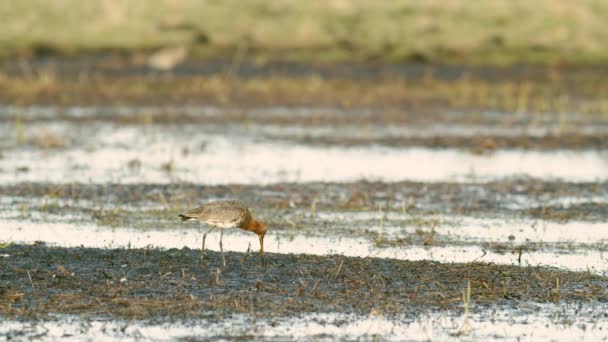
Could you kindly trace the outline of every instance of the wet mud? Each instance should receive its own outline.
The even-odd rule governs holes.
[[[422,215],[467,215],[485,218],[504,217],[534,218],[564,222],[572,220],[603,221],[608,215],[608,182],[583,182],[577,183],[550,181],[540,181],[536,179],[515,178],[483,183],[467,183],[379,182],[363,181],[348,183],[287,183],[262,186],[256,185],[230,185],[208,186],[188,183],[168,184],[83,184],[79,183],[63,184],[25,183],[0,186],[0,190],[8,202],[2,206],[6,209],[25,206],[26,212],[30,210],[66,215],[77,214],[95,215],[100,213],[104,205],[133,207],[152,206],[157,211],[135,211],[115,212],[114,215],[124,215],[126,219],[139,220],[152,213],[158,219],[174,219],[180,210],[196,205],[203,199],[227,199],[238,198],[257,209],[275,211],[278,215],[299,209],[309,211],[314,204],[315,210],[343,212],[374,211],[405,213],[411,216]],[[23,203],[19,198],[41,199],[36,202]],[[88,201],[84,206],[77,201]],[[106,214],[113,214],[110,209]]]
[[[460,264],[368,258],[355,258],[336,255],[323,256],[267,254],[268,264],[263,268],[257,253],[226,253],[227,267],[222,267],[220,253],[208,252],[204,266],[199,263],[199,251],[190,249],[111,249],[51,247],[42,243],[33,245],[9,245],[2,248],[0,262],[0,311],[5,317],[36,318],[51,318],[56,314],[77,314],[82,317],[151,318],[162,321],[185,317],[224,317],[233,313],[248,313],[262,317],[290,315],[306,312],[368,313],[373,310],[388,315],[400,313],[415,316],[423,312],[459,309],[463,306],[462,292],[470,281],[471,295],[479,306],[494,304],[517,305],[522,301],[540,302],[564,302],[607,301],[608,279],[585,272],[570,272],[544,267],[520,267],[478,263]]]

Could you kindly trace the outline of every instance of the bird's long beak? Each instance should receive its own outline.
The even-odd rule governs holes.
[[[265,261],[264,252],[264,247],[263,243],[264,239],[264,235],[259,235],[260,247],[260,253],[262,261],[262,265],[264,266],[266,265]]]

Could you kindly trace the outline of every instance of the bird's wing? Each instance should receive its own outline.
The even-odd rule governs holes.
[[[205,207],[203,206],[195,208],[194,208],[188,211],[185,215],[189,217],[198,217],[202,213],[205,211]]]
[[[227,224],[238,226],[245,220],[248,215],[250,215],[248,210],[241,207],[235,206],[222,206],[218,207],[209,208],[200,214],[200,219],[204,220],[210,223]]]
[[[234,221],[242,222],[242,220],[250,214],[249,209],[241,203],[237,201],[218,201],[214,202],[211,202],[191,210],[186,214],[187,216],[203,220],[216,221],[225,221],[229,222]]]

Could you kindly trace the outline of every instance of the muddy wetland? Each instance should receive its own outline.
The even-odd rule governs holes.
[[[244,64],[236,71],[230,63],[185,62],[170,72],[152,71],[129,60],[47,59],[28,64],[4,63],[0,83],[0,340],[53,339],[85,340],[93,336],[114,340],[152,339],[163,340],[507,340],[602,340],[608,336],[608,75],[604,69],[544,67],[477,68],[410,65],[379,67],[357,64],[331,67],[295,64]],[[269,228],[265,241],[267,266],[261,266],[256,235],[240,230],[226,230],[223,240],[227,266],[222,266],[218,231],[208,235],[206,264],[198,262],[204,225],[180,221],[177,215],[204,202],[223,199],[241,199]]]

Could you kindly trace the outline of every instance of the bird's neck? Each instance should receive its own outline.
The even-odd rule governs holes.
[[[262,226],[259,221],[258,221],[254,219],[251,219],[247,221],[243,227],[243,229],[256,233],[257,235],[261,235],[265,232],[262,231]]]

